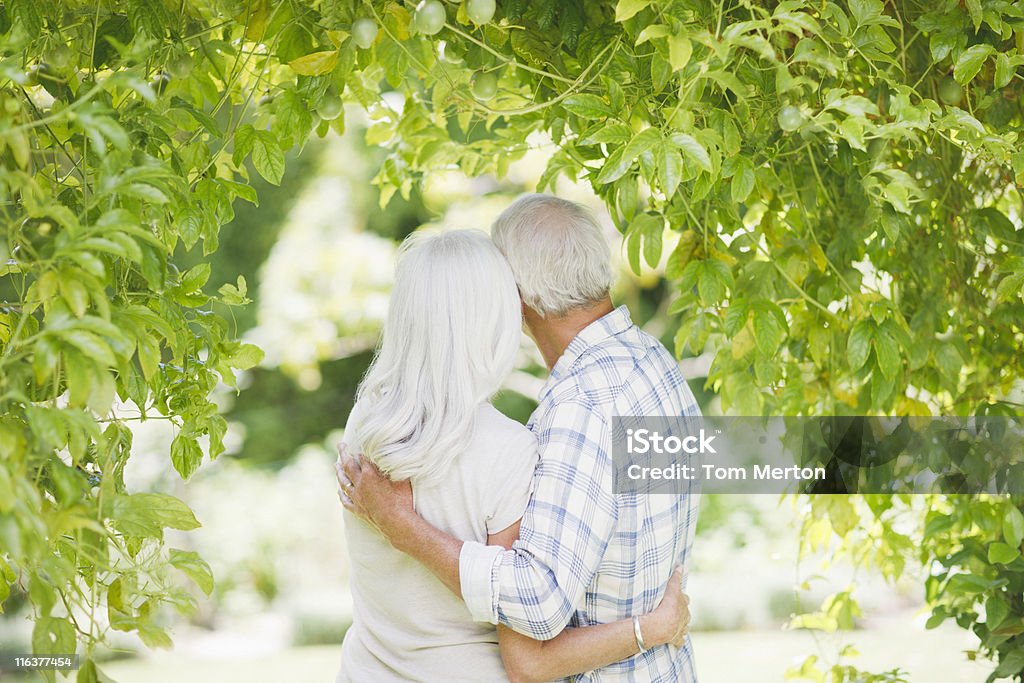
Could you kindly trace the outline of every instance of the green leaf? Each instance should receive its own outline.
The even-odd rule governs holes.
[[[660,217],[655,217],[655,220],[651,222],[649,227],[645,229],[644,237],[643,250],[644,258],[650,267],[654,268],[659,264],[662,252],[663,232],[663,223]]]
[[[820,324],[818,324],[809,329],[808,338],[809,350],[813,361],[820,366],[825,366],[828,360],[829,348],[831,341],[831,332]]]
[[[876,358],[879,368],[885,377],[889,379],[894,379],[899,371],[901,364],[901,351],[897,340],[888,326],[892,321],[888,321],[877,329],[873,338]]]
[[[881,14],[883,6],[879,0],[850,0],[849,3],[850,10],[858,26],[863,26],[871,24],[873,20]]]
[[[92,658],[84,660],[78,672],[76,679],[76,683],[114,683],[114,681],[104,674],[95,663]]]
[[[986,602],[985,606],[986,616],[986,624],[990,630],[993,630],[1003,622],[1009,614],[1010,609],[1005,600],[998,596],[990,596]]]
[[[983,13],[982,0],[964,0],[964,4],[966,7],[970,16],[976,32],[980,29],[984,17]]]
[[[870,393],[871,405],[878,406],[883,406],[892,394],[895,388],[895,381],[887,377],[881,372],[872,372],[870,384]]]
[[[641,252],[643,231],[638,229],[631,229],[627,235],[626,239],[627,255],[627,260],[633,273],[637,275],[641,275]]]
[[[29,573],[28,588],[28,592],[30,600],[39,610],[42,615],[49,615],[56,601],[56,588],[48,581],[35,572]]]
[[[80,317],[84,316],[88,307],[90,298],[88,289],[82,281],[67,273],[62,273],[59,277],[59,283],[61,294],[76,317]]]
[[[252,149],[251,156],[254,167],[263,178],[272,184],[279,185],[283,175],[285,166],[285,160],[283,152],[271,133],[267,131],[257,131],[252,143]]]
[[[671,143],[681,150],[686,157],[697,164],[699,168],[710,173],[713,169],[712,163],[709,155],[705,147],[692,136],[684,133],[674,133],[670,139]]]
[[[134,0],[127,3],[127,13],[130,22],[137,32],[144,32],[151,38],[158,39],[164,36],[168,20],[162,3],[148,0]]]
[[[236,129],[233,139],[232,161],[236,166],[240,166],[245,158],[251,153],[256,137],[256,132],[252,125],[248,124],[243,124]]]
[[[511,31],[510,43],[514,52],[531,66],[536,67],[541,67],[552,60],[554,55],[554,45],[534,31],[517,31]]]
[[[750,306],[745,302],[742,301],[738,302],[734,302],[727,308],[723,317],[723,329],[729,337],[734,337],[745,325],[749,317],[750,311]]]
[[[227,358],[228,364],[233,368],[245,370],[256,366],[264,359],[264,351],[254,344],[240,344]]]
[[[682,292],[687,293],[691,291],[696,285],[700,273],[702,268],[702,261],[698,260],[692,260],[684,267],[679,279],[679,287]]]
[[[1020,557],[1020,552],[1018,548],[1009,545],[1005,543],[998,542],[991,544],[988,548],[988,560],[990,564],[1008,564]]]
[[[308,137],[313,124],[313,117],[308,106],[294,90],[288,89],[279,94],[274,103],[275,116],[272,125],[272,130],[279,138],[297,146],[301,149]],[[256,204],[255,193],[248,186],[237,183],[232,183],[237,191],[249,190],[251,194],[242,197]],[[218,179],[219,184],[226,185],[231,182]]]
[[[73,654],[76,650],[76,642],[74,626],[67,618],[45,616],[37,619],[34,626],[32,636],[32,646],[33,654],[39,656],[63,654]]]
[[[140,623],[136,625],[136,632],[143,644],[152,649],[162,648],[165,649],[172,647],[172,641],[167,633],[164,629],[144,623]]]
[[[218,182],[228,188],[234,196],[244,200],[256,206],[259,206],[259,200],[255,189],[250,185],[225,179],[218,179]]]
[[[618,0],[615,10],[615,22],[622,22],[631,18],[651,4],[651,0]]]
[[[777,352],[785,333],[785,316],[775,303],[767,302],[759,302],[754,306],[753,317],[753,327],[755,340],[760,353],[766,356],[772,356]]]
[[[826,108],[840,111],[851,117],[859,118],[863,119],[866,115],[879,115],[878,106],[870,100],[861,96],[853,95],[840,98],[830,103]]]
[[[673,71],[678,71],[682,69],[689,63],[693,50],[691,41],[684,35],[677,34],[669,37],[668,41],[669,53],[669,62]]]
[[[73,349],[67,348],[64,352],[66,378],[69,395],[69,402],[72,407],[80,407],[87,404],[91,388],[93,375],[95,371],[95,361],[83,353],[77,352]]]
[[[999,627],[993,630],[993,634],[997,636],[1007,636],[1012,637],[1024,634],[1024,618],[1018,617],[1013,617],[1004,620]]]
[[[956,346],[948,342],[936,346],[932,346],[931,351],[936,365],[945,377],[950,381],[955,381],[959,376],[964,364],[963,358]]]
[[[1003,535],[1005,540],[1008,545],[1014,548],[1019,548],[1024,540],[1024,513],[1011,503],[1008,507],[1008,511],[1003,521]]]
[[[564,102],[564,107],[572,113],[582,118],[591,120],[606,118],[613,115],[614,113],[608,104],[598,96],[590,94],[578,94],[567,98]]]
[[[956,594],[961,594],[970,595],[988,592],[1008,582],[1005,578],[997,579],[990,579],[976,574],[962,573],[951,577],[947,585],[947,591]]]
[[[743,203],[754,189],[755,177],[753,169],[748,159],[741,159],[738,164],[738,168],[732,178],[730,188],[732,200],[737,203]]]
[[[632,161],[641,155],[652,150],[657,146],[662,143],[662,136],[660,131],[654,127],[645,129],[634,136],[623,150],[623,161]]]
[[[171,460],[175,469],[183,479],[189,479],[199,467],[202,461],[203,455],[202,451],[194,437],[188,436],[183,432],[179,432],[172,442],[171,447]]]
[[[136,536],[160,538],[164,528],[171,528],[185,531],[194,529],[200,526],[193,513],[184,502],[170,495],[155,493],[139,493],[135,494],[117,494],[112,500],[110,516],[122,532]]]
[[[201,558],[198,553],[171,548],[169,561],[172,565],[193,580],[196,584],[206,595],[210,595],[214,586],[214,580],[211,568],[206,561]]]
[[[660,93],[666,86],[673,73],[670,63],[658,53],[654,53],[651,58],[650,75],[651,75],[652,87],[654,93]]]
[[[724,263],[715,259],[707,259],[702,261],[697,261],[690,265],[696,265],[696,283],[699,299],[706,305],[718,304],[725,296],[727,286],[731,284],[731,274]]]
[[[883,194],[885,198],[897,212],[907,214],[911,214],[910,196],[906,185],[898,181],[891,181],[883,187]]]
[[[52,408],[29,406],[25,412],[31,430],[35,437],[48,448],[61,449],[67,442],[67,430],[65,424],[60,418],[60,412]]]
[[[219,288],[218,292],[221,296],[222,303],[229,305],[244,305],[250,302],[247,296],[247,285],[244,276],[239,275],[235,284],[226,283]]]
[[[211,265],[208,263],[200,263],[189,270],[182,276],[181,287],[183,292],[190,293],[199,291],[208,280],[211,272]]]
[[[591,129],[580,142],[580,144],[587,145],[606,143],[626,144],[633,136],[632,129],[622,123],[610,124],[605,123],[596,125],[596,130]]]
[[[151,381],[157,374],[161,359],[161,355],[158,342],[151,335],[143,335],[137,341],[137,351],[139,362],[146,380]]]
[[[634,272],[640,274],[640,263],[641,243],[644,258],[652,267],[656,266],[660,260],[662,245],[662,235],[664,228],[664,218],[658,214],[646,212],[638,215],[631,221],[627,236],[627,254],[631,267],[635,266]]]
[[[207,430],[209,441],[208,450],[211,461],[215,459],[224,451],[224,445],[223,441],[227,431],[227,421],[220,415],[212,415],[207,422]]]
[[[681,181],[683,169],[682,156],[678,150],[667,144],[662,144],[658,149],[658,178],[662,191],[667,198],[671,198],[676,192]]]
[[[994,678],[1004,678],[1017,675],[1024,671],[1024,650],[1020,649],[1014,649],[1005,651],[999,664],[994,673]]]
[[[1012,273],[1008,275],[1000,281],[996,289],[996,294],[997,300],[1005,302],[1024,296],[1024,270],[1016,273]]]
[[[1008,85],[1014,76],[1014,69],[1009,56],[1005,53],[1000,53],[996,59],[996,65],[993,83],[994,88],[1002,88]]]
[[[90,410],[102,417],[108,415],[112,406],[116,391],[116,386],[113,378],[109,371],[97,370],[92,373],[93,379],[87,400],[87,404]]]
[[[942,612],[935,612],[930,616],[926,622],[925,627],[928,631],[939,627],[950,616]]]
[[[82,352],[86,358],[107,367],[116,366],[116,360],[109,345],[97,335],[82,329],[61,330],[58,334],[61,340]]]
[[[298,74],[308,76],[318,76],[329,73],[334,69],[338,62],[339,54],[338,50],[324,51],[316,52],[300,57],[289,62],[289,66]]]
[[[839,127],[840,132],[845,140],[855,149],[863,151],[867,151],[864,142],[864,127],[858,118],[850,117],[843,120]]]
[[[653,24],[646,27],[641,31],[636,40],[634,45],[638,46],[650,40],[667,36],[670,32],[669,27],[663,24]]]
[[[720,69],[708,71],[703,76],[717,83],[723,91],[728,90],[741,100],[746,98],[750,92],[750,87],[746,85],[732,72]]]
[[[954,67],[954,79],[962,85],[969,83],[979,72],[987,59],[996,53],[995,48],[987,44],[978,44],[970,47],[963,51],[956,60]]]
[[[0,474],[0,492],[5,496],[0,503],[0,512],[7,512],[9,509],[5,509],[4,502],[13,500],[14,493],[9,483],[9,476],[5,471]],[[3,604],[11,594],[10,586],[13,584],[8,581],[6,577],[0,574],[0,614],[4,614]]]
[[[633,159],[625,159],[623,154],[625,147],[620,147],[609,154],[598,174],[594,182],[597,184],[607,184],[615,181],[624,176],[632,164]]]
[[[874,323],[868,320],[860,320],[854,326],[849,335],[847,343],[847,358],[851,368],[855,371],[863,367],[867,361],[871,351],[871,343],[874,337]]]
[[[127,195],[141,199],[148,203],[160,205],[169,203],[171,201],[162,190],[150,184],[140,182],[125,185],[120,188],[121,193]]]

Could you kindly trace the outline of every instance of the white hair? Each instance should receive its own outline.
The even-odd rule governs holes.
[[[607,296],[612,282],[609,247],[596,220],[585,208],[573,202],[547,195],[529,194],[518,199],[502,212],[492,227],[492,239],[508,260],[516,280],[523,303],[543,317],[561,317],[571,310],[598,302]]]
[[[514,280],[509,264],[483,232],[463,230],[426,236],[416,233],[402,243],[391,300],[379,351],[357,391],[358,416],[354,438],[365,456],[393,479],[435,482],[464,448],[474,428],[474,416],[479,406],[491,398],[512,369],[521,334],[521,310]]]

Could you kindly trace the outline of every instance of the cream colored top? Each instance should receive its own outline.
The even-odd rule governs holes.
[[[353,623],[343,640],[341,669],[335,683],[459,682],[474,683],[508,680],[499,655],[495,627],[486,623],[474,622],[465,604],[420,564],[394,549],[384,538],[346,511],[345,522],[354,610]],[[479,408],[475,428],[464,451],[456,458],[444,480],[428,487],[414,486],[414,508],[426,521],[462,540],[486,543],[487,536],[505,529],[523,516],[529,496],[533,473],[538,458],[536,439],[527,428],[505,416],[488,403]],[[348,443],[348,428],[344,440],[350,451],[358,452],[358,444]],[[358,405],[349,418],[349,426],[355,424]]]

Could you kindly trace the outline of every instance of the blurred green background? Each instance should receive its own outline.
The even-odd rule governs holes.
[[[118,681],[333,681],[351,611],[344,534],[331,463],[359,381],[370,360],[385,311],[397,245],[409,233],[424,228],[476,228],[484,230],[514,196],[533,188],[554,148],[541,140],[501,178],[470,178],[453,171],[438,172],[407,198],[396,196],[383,208],[372,182],[383,152],[366,146],[358,110],[347,111],[348,133],[315,141],[289,163],[282,185],[258,184],[261,206],[236,205],[237,218],[221,231],[221,247],[213,257],[211,282],[233,282],[239,273],[247,279],[253,304],[234,313],[238,332],[267,351],[263,365],[243,375],[239,393],[224,387],[218,399],[229,424],[228,452],[184,485],[166,458],[172,434],[165,420],[137,423],[134,455],[125,474],[130,490],[164,490],[182,498],[195,510],[203,528],[171,539],[176,547],[195,549],[212,565],[216,579],[215,593],[189,618],[167,615],[176,642],[173,651],[151,652],[127,636],[112,649],[103,670]],[[870,670],[903,669],[916,681],[983,681],[986,669],[968,662],[963,651],[977,646],[971,635],[953,626],[925,633],[919,577],[908,576],[895,586],[846,566],[828,566],[828,557],[798,559],[798,525],[808,509],[803,500],[772,497],[706,496],[689,580],[698,671],[704,683],[782,680],[786,669],[814,652],[824,661],[851,661]],[[658,268],[633,276],[617,252],[619,279],[613,298],[628,305],[636,321],[671,347],[679,319],[667,312],[669,298]],[[794,612],[856,582],[863,611],[855,620],[856,629],[825,636],[784,628]],[[500,409],[521,422],[529,416],[544,373],[539,357],[525,336],[518,368],[496,401]],[[13,595],[0,619],[0,643],[7,652],[28,651],[31,629],[21,596]],[[699,358],[683,358],[683,369],[706,412],[717,412],[714,398],[702,388],[714,349]],[[603,216],[600,204],[585,187],[563,182],[558,194],[588,204]],[[618,235],[608,223],[609,239],[618,245]],[[181,265],[190,266],[190,254],[181,254]]]

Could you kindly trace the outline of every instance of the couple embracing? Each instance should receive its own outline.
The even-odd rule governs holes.
[[[491,238],[472,230],[409,238],[402,248],[380,351],[362,382],[344,434],[337,471],[351,566],[354,619],[344,641],[338,683],[544,681],[667,683],[696,681],[688,631],[689,611],[682,583],[696,528],[699,495],[616,493],[613,487],[612,424],[613,416],[696,415],[699,409],[671,353],[632,322],[626,307],[613,307],[609,294],[612,278],[609,248],[595,219],[579,205],[548,195],[526,195],[509,206],[493,225]],[[500,414],[489,402],[512,370],[523,322],[551,372],[526,427]]]

